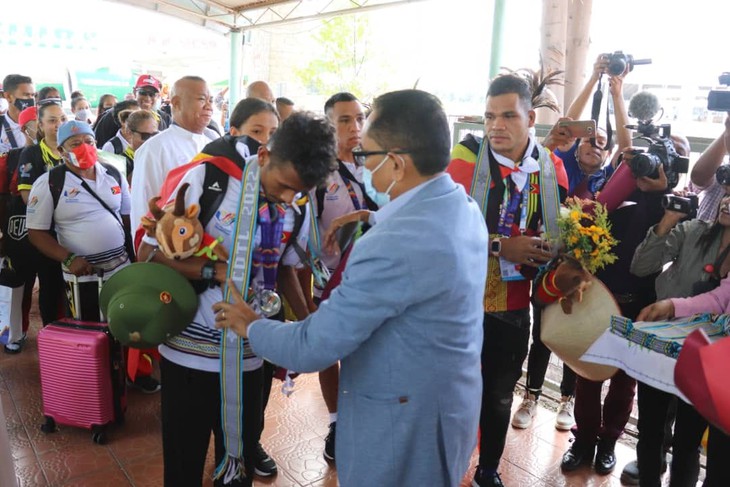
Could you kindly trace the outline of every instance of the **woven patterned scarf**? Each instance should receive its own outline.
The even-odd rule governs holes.
[[[224,485],[245,476],[243,457],[243,373],[244,341],[230,329],[225,329],[221,335],[220,355],[221,407],[221,418],[224,437],[225,454],[222,461],[215,471],[214,479],[223,479]],[[235,237],[226,277],[232,279],[237,288],[245,292],[249,286],[254,249],[260,181],[260,170],[257,160],[253,157],[246,166],[242,178],[242,185],[235,227]],[[224,300],[229,303],[233,302],[232,289],[226,284],[223,291]]]

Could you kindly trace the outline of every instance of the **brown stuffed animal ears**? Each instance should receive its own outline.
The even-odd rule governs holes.
[[[186,217],[189,219],[197,219],[198,216],[200,212],[200,205],[194,203],[192,204],[186,208]]]

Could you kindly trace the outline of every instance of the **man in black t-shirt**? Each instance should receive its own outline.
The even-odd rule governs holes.
[[[160,95],[161,83],[158,79],[151,75],[145,74],[138,78],[134,88],[134,93],[140,108],[153,111],[158,117],[158,127],[160,131],[165,130],[172,122],[170,115],[164,111],[155,109],[155,103]],[[114,114],[116,110],[106,111],[95,127],[95,137],[98,148],[102,148],[105,143],[115,135],[120,128],[119,122]]]

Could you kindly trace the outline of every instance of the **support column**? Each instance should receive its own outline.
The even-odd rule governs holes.
[[[228,98],[229,96],[229,114],[233,109],[240,98],[241,84],[241,52],[243,36],[241,28],[233,28],[230,33],[230,62],[229,85]]]
[[[494,5],[492,29],[492,35],[490,61],[489,78],[492,79],[499,73],[501,67],[502,59],[503,28],[505,13],[505,0],[494,0]]]

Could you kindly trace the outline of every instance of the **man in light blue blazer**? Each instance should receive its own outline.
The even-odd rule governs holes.
[[[406,90],[385,94],[376,100],[357,156],[364,165],[364,182],[370,196],[378,203],[389,203],[369,217],[375,224],[354,246],[340,285],[316,312],[301,322],[289,324],[260,319],[241,299],[236,304],[216,303],[218,327],[232,327],[240,336],[248,336],[255,353],[274,363],[299,372],[319,371],[341,359],[338,431],[336,454],[340,484],[344,487],[459,486],[476,443],[482,386],[480,363],[483,335],[483,295],[487,272],[488,233],[480,209],[444,171],[450,160],[449,125],[438,98],[422,91]]]

